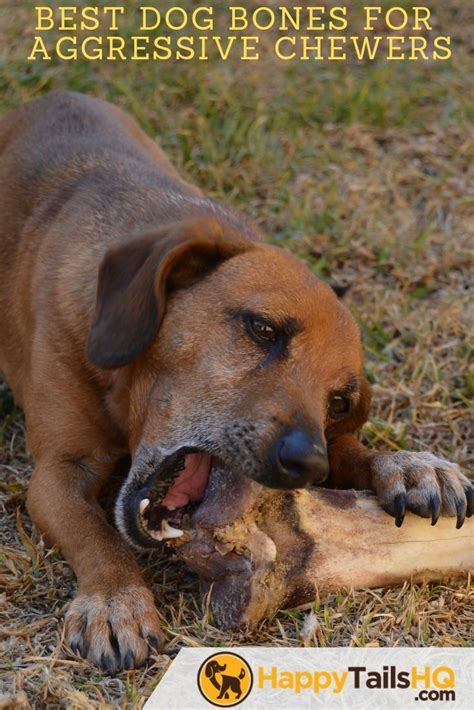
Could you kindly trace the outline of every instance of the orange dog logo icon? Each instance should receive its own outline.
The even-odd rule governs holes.
[[[242,657],[232,653],[217,653],[205,660],[198,671],[198,686],[203,697],[209,702],[217,706],[228,707],[234,706],[242,702],[250,693],[253,682],[253,674],[248,664]]]

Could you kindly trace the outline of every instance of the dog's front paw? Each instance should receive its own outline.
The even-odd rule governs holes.
[[[423,517],[430,518],[433,526],[441,513],[451,517],[457,516],[457,529],[461,527],[466,516],[471,517],[473,510],[474,489],[471,482],[462,473],[458,465],[447,461],[427,452],[420,453],[400,451],[392,454],[378,454],[372,462],[372,482],[380,503],[385,510],[394,517],[397,526],[401,526],[407,509]]]
[[[72,603],[66,616],[66,638],[73,653],[80,655],[109,672],[137,667],[144,663],[152,650],[156,650],[163,644],[163,636],[160,627],[158,615],[151,592],[145,587],[132,586],[118,591],[108,596],[99,592],[92,594],[79,594]]]

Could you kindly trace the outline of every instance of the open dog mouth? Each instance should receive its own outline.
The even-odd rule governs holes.
[[[177,538],[184,534],[183,528],[188,527],[190,516],[197,505],[204,497],[213,461],[210,454],[197,449],[182,448],[166,458],[159,468],[151,477],[144,488],[140,489],[138,504],[138,524],[140,537],[145,536],[150,544],[150,538],[158,542]]]

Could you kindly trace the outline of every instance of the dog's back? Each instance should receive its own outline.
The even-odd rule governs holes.
[[[12,386],[16,399],[21,403],[32,340],[40,317],[65,320],[65,329],[85,331],[83,327],[69,321],[70,316],[90,319],[95,297],[97,268],[105,251],[114,243],[129,239],[140,230],[172,221],[176,201],[188,203],[190,213],[213,211],[212,203],[201,196],[200,191],[183,180],[157,145],[142,132],[132,119],[119,109],[98,99],[70,92],[52,92],[8,114],[0,120],[0,245],[2,256],[0,263],[0,368]],[[51,312],[52,305],[60,301],[62,312]],[[61,294],[59,299],[50,297],[53,289]],[[67,308],[70,300],[74,300],[74,308]],[[80,249],[76,246],[80,229]],[[43,306],[46,299],[50,305],[47,309]]]

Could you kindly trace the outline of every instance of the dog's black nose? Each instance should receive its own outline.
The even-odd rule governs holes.
[[[279,441],[276,448],[277,466],[283,486],[288,487],[303,487],[308,484],[319,484],[325,481],[329,472],[329,464],[325,445],[320,437],[316,439],[303,430],[290,430]]]

